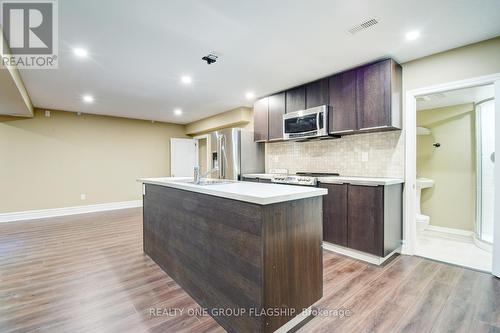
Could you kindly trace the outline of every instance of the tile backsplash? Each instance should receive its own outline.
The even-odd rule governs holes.
[[[291,141],[266,143],[266,172],[275,169],[288,169],[289,173],[304,172],[337,172],[344,176],[391,177],[404,178],[404,136],[401,131],[362,134],[345,136],[341,138],[323,141],[295,142]]]

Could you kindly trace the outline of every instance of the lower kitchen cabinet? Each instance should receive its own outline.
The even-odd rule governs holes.
[[[349,185],[347,194],[348,208],[348,228],[347,232],[348,244],[350,248],[380,256],[383,256],[383,252],[384,198],[384,186],[371,186]]]
[[[347,184],[321,184],[321,187],[328,190],[328,195],[323,196],[323,239],[325,241],[343,246],[347,246],[348,239],[347,238],[347,215],[348,211],[347,200]]]
[[[402,245],[402,184],[369,186],[370,185],[338,184],[321,183],[320,187],[328,189],[328,194],[323,199],[323,227],[324,241],[375,255],[383,258]]]

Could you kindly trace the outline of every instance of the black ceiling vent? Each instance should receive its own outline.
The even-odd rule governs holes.
[[[203,57],[202,56],[202,60],[207,62],[208,65],[210,65],[216,62],[218,58],[218,56],[212,53],[211,53],[207,55]]]

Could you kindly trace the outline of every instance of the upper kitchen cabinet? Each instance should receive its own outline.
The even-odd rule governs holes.
[[[304,85],[297,87],[286,91],[286,113],[303,110],[306,108],[306,87],[307,86]]]
[[[318,106],[325,105],[329,105],[329,78],[318,80],[307,84],[305,89],[306,91],[306,109]]]
[[[283,140],[283,116],[286,111],[286,94],[287,93],[283,92],[272,95],[268,97],[268,141],[277,140]]]
[[[367,131],[397,129],[401,129],[402,79],[402,71],[401,66],[391,59],[363,66],[356,70],[356,94],[357,124],[359,131]]]
[[[392,59],[388,59],[359,67],[296,87],[260,100],[255,103],[255,141],[282,140],[282,118],[283,114],[307,109],[323,105],[331,105],[329,116],[329,133],[341,135],[401,129],[402,91],[402,67]]]
[[[329,116],[329,130],[331,134],[341,134],[353,132],[357,129],[356,95],[356,84],[357,70],[351,70],[331,76],[329,80],[329,102],[331,109]]]
[[[263,142],[269,140],[269,124],[268,115],[269,111],[268,106],[268,97],[265,97],[258,100],[254,103],[254,111],[253,115],[254,119],[254,142]]]

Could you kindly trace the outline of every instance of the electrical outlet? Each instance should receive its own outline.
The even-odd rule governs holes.
[[[45,117],[50,117],[51,116],[51,112],[48,110],[46,110],[45,113]]]
[[[80,195],[80,199],[82,200],[86,200],[86,193],[85,195],[84,193]]]
[[[368,152],[362,152],[361,154],[361,158],[362,162],[367,162],[369,160],[369,156]]]

